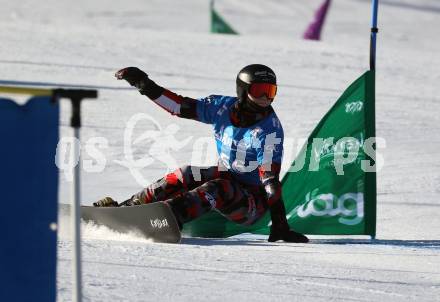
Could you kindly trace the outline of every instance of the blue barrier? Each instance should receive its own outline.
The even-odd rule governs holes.
[[[0,251],[0,301],[56,301],[56,231],[57,213],[58,171],[55,162],[55,155],[59,134],[59,104],[52,104],[50,96],[39,96],[32,98],[23,106],[17,104],[12,100],[0,98],[0,197],[1,204],[0,215],[1,246]]]

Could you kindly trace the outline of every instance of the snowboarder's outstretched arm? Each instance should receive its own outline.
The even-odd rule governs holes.
[[[196,119],[197,115],[197,110],[196,108],[197,100],[191,98],[180,96],[158,85],[148,77],[148,75],[137,67],[127,67],[116,72],[115,77],[119,80],[125,80],[132,86],[136,87],[142,95],[145,95],[158,105],[173,115],[176,115],[183,118]]]
[[[286,212],[284,203],[281,197],[281,184],[279,180],[279,175],[281,167],[280,164],[273,163],[269,169],[265,169],[264,166],[259,166],[259,174],[267,195],[267,202],[270,208],[271,218],[272,222],[270,235],[268,239],[269,242],[274,242],[280,240],[288,242],[294,242],[305,243],[309,241],[307,237],[290,229],[286,217]]]

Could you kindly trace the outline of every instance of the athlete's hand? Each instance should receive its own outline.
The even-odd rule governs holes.
[[[305,243],[309,242],[309,239],[304,235],[296,232],[292,230],[282,231],[277,231],[271,228],[271,233],[268,239],[269,242],[275,242],[279,240],[282,240],[286,242],[297,243]]]
[[[115,77],[119,80],[125,80],[132,86],[136,87],[137,89],[141,89],[145,88],[145,84],[149,82],[150,81],[147,74],[138,68],[136,67],[127,67],[120,70],[115,73]]]

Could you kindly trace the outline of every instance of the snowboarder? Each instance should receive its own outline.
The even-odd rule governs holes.
[[[125,80],[158,105],[173,115],[213,125],[219,158],[218,165],[209,167],[184,166],[151,184],[124,202],[119,203],[108,197],[93,204],[97,206],[130,206],[162,201],[171,206],[180,226],[214,209],[218,211],[227,218],[239,224],[250,225],[257,221],[269,209],[272,221],[270,236],[267,241],[308,242],[307,237],[290,229],[286,219],[286,211],[281,195],[281,184],[279,180],[283,148],[283,130],[280,122],[271,105],[277,92],[276,75],[269,67],[259,64],[253,64],[243,68],[238,74],[236,80],[237,97],[214,95],[199,99],[180,96],[158,85],[148,77],[146,73],[135,67],[128,67],[117,71],[115,75],[118,80]]]

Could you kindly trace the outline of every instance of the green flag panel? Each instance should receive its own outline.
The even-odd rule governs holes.
[[[289,224],[298,231],[310,234],[341,235],[374,235],[376,197],[375,192],[375,172],[365,172],[363,167],[372,165],[371,159],[374,155],[374,126],[368,126],[369,122],[374,124],[374,72],[368,71],[358,79],[347,89],[321,121],[311,134],[306,145],[300,153],[291,168],[292,172],[287,173],[282,181],[283,187],[283,197],[286,207]]]

